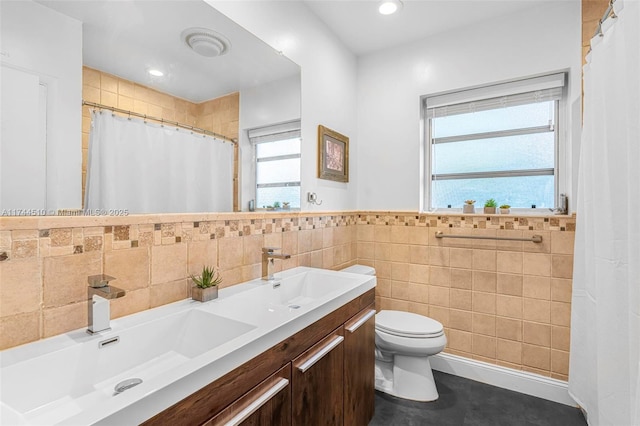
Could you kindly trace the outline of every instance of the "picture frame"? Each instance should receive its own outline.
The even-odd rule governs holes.
[[[349,182],[349,139],[348,137],[319,124],[318,129],[318,178],[342,182]]]

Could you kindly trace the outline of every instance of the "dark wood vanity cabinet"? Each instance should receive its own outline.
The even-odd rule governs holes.
[[[340,327],[292,361],[292,424],[301,426],[316,425],[343,425],[343,401],[344,397],[343,376],[344,354],[343,343],[344,339],[342,326]]]
[[[288,364],[259,384],[211,419],[203,424],[203,426],[225,425],[247,425],[282,426],[291,425],[291,363]]]
[[[373,416],[374,395],[374,290],[372,289],[274,346],[144,422],[145,426],[213,425],[226,424],[271,426],[276,425],[331,425],[362,426],[367,425]]]
[[[375,307],[373,303],[344,324],[344,426],[366,426],[374,416],[375,384],[375,379],[374,375],[375,365]]]

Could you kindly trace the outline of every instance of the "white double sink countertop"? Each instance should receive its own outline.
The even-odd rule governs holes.
[[[219,378],[376,286],[376,277],[343,272],[303,267],[297,267],[275,275],[275,281],[254,280],[220,290],[218,299],[204,303],[185,300],[113,320],[110,331],[91,336],[81,329],[0,352],[0,425],[108,425],[139,424]],[[131,378],[141,379],[142,383],[118,394],[113,390],[118,383]]]

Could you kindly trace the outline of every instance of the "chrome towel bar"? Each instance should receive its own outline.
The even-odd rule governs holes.
[[[471,239],[484,239],[495,240],[518,241],[524,241],[528,242],[541,243],[543,239],[541,235],[534,235],[528,238],[516,237],[502,237],[482,236],[460,235],[455,235],[445,234],[441,231],[436,231],[435,235],[437,239],[438,238],[448,238]]]

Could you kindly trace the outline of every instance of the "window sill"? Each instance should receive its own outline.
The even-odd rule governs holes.
[[[520,208],[516,209],[512,208],[509,214],[501,214],[497,212],[494,214],[485,214],[482,207],[476,207],[476,213],[463,213],[461,208],[443,208],[428,210],[420,213],[427,214],[452,215],[473,216],[503,216],[508,217],[527,216],[550,217],[556,216],[561,217],[570,217],[574,214],[562,214],[556,213],[552,210],[547,208],[537,208],[533,209],[529,208]]]

